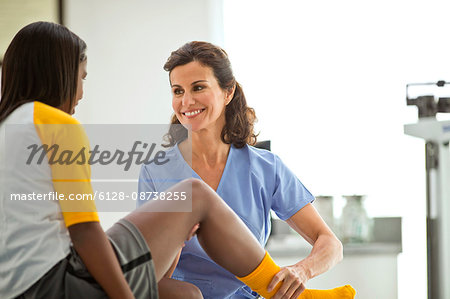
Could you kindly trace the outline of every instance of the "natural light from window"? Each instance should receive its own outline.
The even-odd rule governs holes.
[[[399,257],[399,298],[426,298],[425,182],[424,141],[403,134],[403,124],[417,122],[417,108],[406,106],[405,87],[407,83],[420,82],[450,81],[450,29],[449,17],[450,5],[449,1],[386,1],[278,1],[224,0],[225,48],[230,57],[237,80],[243,86],[249,105],[255,108],[259,120],[257,128],[261,133],[259,138],[272,140],[272,148],[315,195],[331,195],[335,198],[336,217],[340,214],[343,202],[342,194],[366,194],[365,205],[370,217],[401,216],[403,220],[403,252]],[[430,92],[442,92],[435,89],[411,89],[412,95]],[[450,86],[444,92],[450,94]]]

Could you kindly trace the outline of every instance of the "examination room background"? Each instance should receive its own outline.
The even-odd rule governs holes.
[[[315,195],[325,194],[334,196],[337,218],[343,205],[342,194],[366,194],[365,207],[371,217],[402,216],[403,251],[398,258],[398,298],[426,298],[425,170],[423,141],[404,135],[403,124],[417,122],[416,107],[406,107],[405,90],[406,83],[450,80],[450,2],[442,0],[413,1],[399,0],[358,1],[354,0],[333,1],[203,0],[125,0],[65,0],[65,24],[88,43],[88,76],[85,86],[85,96],[78,106],[76,116],[82,123],[117,124],[142,123],[167,123],[171,114],[171,99],[168,76],[162,67],[170,52],[189,40],[206,40],[224,47],[230,57],[237,80],[242,84],[250,106],[256,109],[260,139],[271,139],[273,149]],[[102,212],[101,217],[105,229],[124,214]]]

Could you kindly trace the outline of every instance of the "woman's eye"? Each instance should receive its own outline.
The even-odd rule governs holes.
[[[174,89],[173,92],[174,95],[180,95],[184,92],[180,89]]]
[[[202,86],[195,86],[194,89],[194,91],[200,91],[204,89],[204,87]]]

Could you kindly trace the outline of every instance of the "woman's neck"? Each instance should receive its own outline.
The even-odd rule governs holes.
[[[221,139],[220,135],[216,132],[206,131],[202,130],[201,132],[192,132],[190,136],[192,141],[192,160],[200,164],[212,166],[217,165],[215,164],[225,163],[227,159],[230,147],[230,145],[224,143]]]

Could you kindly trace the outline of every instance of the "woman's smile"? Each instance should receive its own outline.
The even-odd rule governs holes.
[[[183,112],[182,113],[186,118],[190,119],[194,118],[207,109],[205,108],[200,108],[202,109],[190,110]]]

